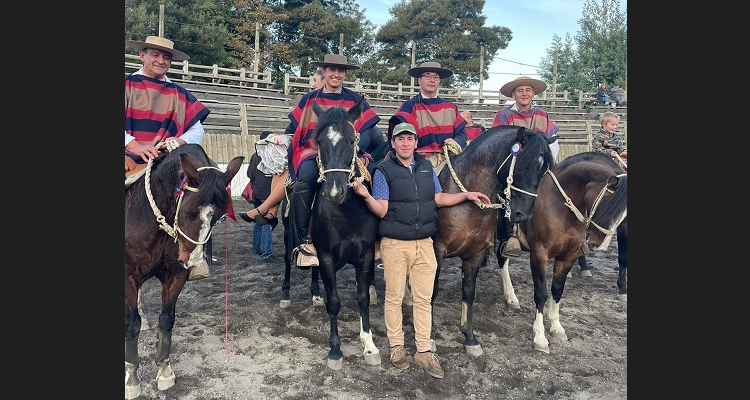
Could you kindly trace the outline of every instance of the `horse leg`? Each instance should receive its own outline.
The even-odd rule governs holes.
[[[586,256],[582,254],[578,257],[577,262],[580,267],[581,275],[582,276],[588,277],[592,277],[592,272],[591,274],[590,268],[587,263]],[[584,242],[583,246],[588,246],[588,244]]]
[[[533,339],[534,349],[545,353],[549,353],[549,343],[545,335],[544,318],[543,314],[545,303],[547,302],[548,296],[546,285],[546,274],[547,258],[543,256],[535,255],[532,249],[530,253],[530,263],[534,288],[534,300],[536,312],[533,327],[534,338]]]
[[[281,298],[279,306],[283,309],[290,307],[292,302],[291,299],[290,290],[291,284],[290,280],[291,270],[291,264],[289,256],[288,256],[285,251],[284,260],[285,267],[284,272],[284,278],[282,284],[282,289]]]
[[[497,255],[498,263],[503,286],[503,290],[506,303],[513,309],[520,310],[520,303],[515,293],[514,288],[511,281],[509,273],[509,259],[501,257],[498,250]],[[484,263],[486,263],[486,257]]]
[[[379,351],[373,341],[373,337],[370,325],[369,307],[371,303],[370,292],[369,292],[372,276],[371,272],[374,268],[374,261],[370,256],[370,260],[365,260],[370,266],[369,271],[363,271],[363,267],[361,263],[355,267],[357,284],[358,301],[358,305],[360,316],[360,341],[364,349],[363,354],[365,361],[368,365],[381,365],[381,359]]]
[[[138,339],[141,329],[141,318],[138,312],[138,303],[139,289],[132,284],[128,286],[128,280],[126,276],[125,297],[125,399],[131,400],[139,397],[142,393],[142,389],[140,380],[138,376],[139,359],[138,348]]]
[[[577,259],[560,259],[556,258],[554,263],[553,272],[553,276],[551,288],[552,300],[549,305],[548,310],[548,317],[550,321],[550,335],[556,339],[563,341],[567,341],[568,339],[564,329],[560,323],[559,309],[568,273]]]
[[[138,312],[141,318],[141,331],[147,330],[151,328],[151,327],[147,319],[142,303],[141,295],[141,291],[139,288],[138,291],[137,302]]]
[[[172,342],[172,332],[175,321],[175,307],[177,299],[185,284],[186,280],[183,273],[170,277],[167,281],[162,282],[162,307],[159,319],[157,338],[157,345],[155,357],[155,362],[158,368],[157,375],[157,388],[162,391],[171,388],[175,383],[175,375],[171,367],[169,356],[170,354]]]
[[[486,258],[487,252],[482,251],[470,259],[462,262],[462,291],[461,314],[459,329],[464,334],[465,338],[464,348],[467,353],[473,356],[479,356],[483,354],[481,345],[474,335],[473,328],[473,303],[475,299],[476,289],[476,279],[484,258]]]
[[[314,268],[313,266],[311,273],[311,280],[310,289],[312,298],[312,302],[313,306],[321,306],[325,304],[323,297],[320,295],[319,276],[320,275],[319,268]]]
[[[376,289],[375,284],[375,278],[374,257],[372,264],[373,266],[367,274],[368,278],[369,302],[370,305],[378,305],[378,298]]]
[[[330,326],[329,343],[330,349],[327,358],[327,366],[334,370],[340,370],[343,365],[343,354],[341,350],[341,339],[338,332],[338,326],[337,317],[340,311],[340,299],[337,292],[336,273],[331,255],[322,253],[318,248],[318,255],[320,275],[322,279],[326,294],[326,300],[325,305],[330,321]]]
[[[627,234],[626,227],[622,227],[622,223],[617,232],[618,254],[618,263],[619,267],[617,283],[618,287],[618,292],[617,299],[624,302],[627,302]]]

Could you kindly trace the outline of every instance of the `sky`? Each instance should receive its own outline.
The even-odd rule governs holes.
[[[497,90],[504,84],[524,74],[533,78],[541,78],[537,72],[540,61],[545,57],[547,48],[551,47],[553,35],[557,34],[563,41],[568,33],[574,38],[579,29],[578,21],[582,16],[583,0],[546,0],[523,2],[507,0],[486,0],[482,14],[487,17],[485,26],[504,26],[512,31],[513,38],[506,49],[499,50],[488,68],[489,78],[483,82],[483,90]],[[377,26],[383,25],[392,17],[388,10],[399,0],[356,0],[366,17]],[[621,12],[627,8],[627,0],[620,0]]]

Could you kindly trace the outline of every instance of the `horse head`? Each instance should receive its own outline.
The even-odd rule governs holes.
[[[513,223],[526,221],[532,217],[534,204],[538,187],[541,179],[554,164],[554,160],[549,145],[555,142],[558,138],[556,135],[549,138],[540,132],[525,128],[514,126],[516,133],[515,141],[511,144],[509,160],[503,163],[496,173],[500,184],[500,192],[509,203],[510,207],[506,214]]]
[[[318,145],[318,153],[317,160],[319,171],[319,178],[317,182],[321,182],[321,193],[332,205],[340,205],[346,197],[350,183],[355,174],[358,136],[353,123],[361,116],[364,102],[364,97],[348,111],[341,107],[332,107],[325,110],[316,102],[313,103],[313,109],[318,119],[313,135]]]
[[[209,239],[213,228],[218,219],[226,213],[231,203],[231,193],[228,186],[241,167],[244,157],[240,156],[234,158],[228,164],[226,172],[222,172],[199,145],[184,145],[175,150],[183,149],[179,152],[179,162],[184,175],[181,179],[181,183],[177,190],[177,207],[174,220],[174,234],[179,245],[179,261],[188,268],[206,262],[203,256],[203,246]]]

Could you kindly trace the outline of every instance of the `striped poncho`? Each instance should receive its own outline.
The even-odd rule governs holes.
[[[325,110],[332,107],[340,106],[347,110],[354,106],[363,96],[351,90],[341,87],[341,93],[325,93],[320,89],[309,92],[302,97],[295,108],[289,113],[290,125],[294,130],[289,153],[290,166],[289,171],[291,180],[295,180],[300,164],[304,161],[317,156],[317,147],[313,140],[309,140],[313,133],[317,122],[317,116],[313,110],[312,103],[316,102]],[[354,126],[357,133],[376,125],[381,119],[365,100],[360,118],[355,121]]]
[[[520,111],[515,103],[511,106],[501,108],[496,114],[493,120],[493,126],[501,126],[514,125],[523,127],[544,133],[546,137],[552,137],[558,130],[557,126],[550,120],[547,112],[540,108],[536,107],[532,107],[526,111]]]
[[[466,145],[467,135],[465,129],[467,122],[461,117],[455,104],[438,96],[434,98],[426,98],[419,94],[403,102],[395,114],[390,118],[387,135],[390,143],[394,126],[404,121],[410,123],[416,128],[418,139],[417,152],[429,154],[442,151],[443,143],[450,138],[454,139],[462,148]]]
[[[131,74],[125,76],[125,131],[134,136],[137,141],[150,142],[155,138],[160,136],[163,140],[169,137],[179,137],[198,121],[203,122],[210,112],[199,100],[186,89],[172,82],[157,80],[141,74]]]

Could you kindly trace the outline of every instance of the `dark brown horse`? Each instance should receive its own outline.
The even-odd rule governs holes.
[[[147,168],[145,175],[125,190],[125,399],[134,399],[143,392],[138,374],[139,361],[138,340],[141,329],[141,317],[138,310],[140,288],[144,282],[155,276],[162,284],[162,306],[159,317],[155,362],[158,367],[156,382],[159,390],[165,390],[175,385],[175,376],[170,364],[171,337],[175,319],[175,308],[177,300],[188,278],[188,269],[206,261],[203,254],[203,246],[210,237],[214,225],[227,211],[231,204],[231,199],[227,186],[240,168],[245,157],[236,157],[228,163],[226,172],[222,172],[208,156],[199,144],[185,144],[155,159]]]
[[[479,191],[496,200],[498,193],[504,193],[504,200],[493,208],[481,207],[471,202],[465,202],[455,206],[438,208],[438,232],[434,241],[434,245],[438,266],[432,300],[433,305],[438,293],[438,281],[444,258],[457,257],[462,258],[462,303],[459,329],[465,336],[464,348],[470,355],[481,355],[483,351],[473,332],[473,304],[475,297],[476,281],[480,268],[485,265],[490,250],[493,246],[498,222],[498,208],[504,208],[500,212],[507,212],[512,222],[522,222],[531,219],[538,183],[554,162],[549,146],[558,137],[546,138],[542,133],[516,126],[497,126],[486,130],[460,153],[449,159],[450,163],[440,171],[439,180],[444,192]]]
[[[555,166],[540,182],[533,211],[534,217],[521,224],[519,237],[523,250],[528,251],[534,285],[534,300],[536,307],[536,318],[533,325],[534,339],[534,349],[549,354],[549,342],[545,335],[544,315],[543,310],[548,299],[546,276],[548,260],[554,259],[551,289],[552,299],[549,303],[547,315],[550,323],[550,335],[559,340],[568,340],[565,331],[560,323],[559,309],[568,273],[589,242],[599,250],[606,249],[613,235],[618,234],[618,242],[623,239],[626,247],[627,224],[625,220],[627,215],[627,173],[607,155],[599,152],[583,152],[567,158]],[[511,303],[511,297],[517,302],[507,271],[508,263],[499,250],[496,254],[500,266],[506,300]],[[618,285],[626,295],[627,262],[621,258]]]

